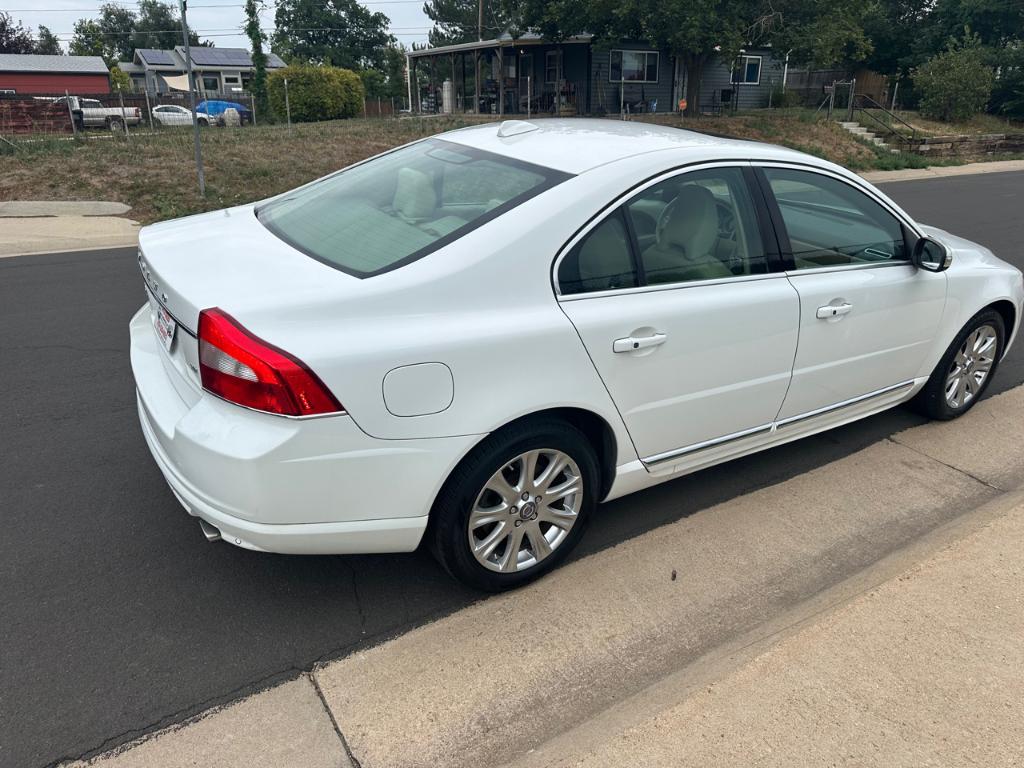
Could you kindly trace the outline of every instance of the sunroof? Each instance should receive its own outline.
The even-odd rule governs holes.
[[[138,49],[139,56],[147,63],[153,65],[173,65],[176,63],[170,54],[170,51],[154,49]]]

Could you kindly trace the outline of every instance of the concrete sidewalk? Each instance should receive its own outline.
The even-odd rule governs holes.
[[[957,166],[936,166],[920,169],[906,169],[890,171],[869,171],[860,174],[862,178],[876,184],[890,182],[961,176],[968,175],[1020,171],[1024,171],[1024,160],[1004,160],[998,161],[969,163]]]
[[[903,573],[866,592],[845,606],[819,617],[773,647],[719,679],[697,687],[682,675],[638,696],[595,729],[591,723],[520,761],[519,766],[673,768],[682,764],[698,766],[900,766],[953,765],[1024,766],[1024,566],[1024,493],[1016,492],[992,504],[983,512],[991,521]],[[633,712],[649,710],[652,698],[665,709],[636,719]]]
[[[97,201],[0,201],[0,258],[29,254],[87,250],[135,245],[138,241],[139,223],[121,216],[130,211],[129,206],[121,203]]]
[[[962,420],[918,426],[837,461],[711,508],[565,566],[534,585],[475,605],[374,648],[321,666],[295,680],[96,760],[100,766],[348,766],[354,756],[363,768],[608,765],[836,765],[1021,764],[1024,729],[1024,493],[1015,490],[1024,480],[1024,386],[983,401]],[[879,541],[906,542],[878,559]]]

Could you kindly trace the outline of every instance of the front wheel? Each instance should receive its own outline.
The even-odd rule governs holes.
[[[925,386],[916,397],[916,405],[926,415],[934,419],[947,420],[955,418],[965,413],[980,399],[995,373],[1004,349],[1005,325],[1002,316],[994,310],[989,309],[978,313],[967,323],[954,340],[934,370]]]
[[[599,470],[594,451],[585,435],[570,424],[560,422],[526,423],[496,433],[484,441],[455,471],[442,490],[433,509],[431,546],[438,560],[455,578],[479,589],[495,592],[520,586],[552,570],[567,557],[581,537],[599,493]]]

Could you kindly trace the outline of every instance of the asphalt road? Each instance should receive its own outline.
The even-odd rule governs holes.
[[[153,729],[290,676],[320,660],[340,656],[479,599],[450,580],[426,554],[352,557],[291,557],[255,554],[222,544],[209,545],[165,485],[144,444],[137,423],[127,348],[127,320],[144,299],[132,248],[87,254],[48,254],[0,260],[0,670],[0,766],[40,766],[101,751]],[[840,457],[921,420],[903,408],[844,428],[694,475],[601,507],[579,554],[586,554],[746,492]],[[1002,173],[890,184],[885,189],[915,217],[986,244],[1006,259],[1024,267],[1024,173]],[[1018,345],[1002,366],[990,394],[1024,382],[1024,345]]]

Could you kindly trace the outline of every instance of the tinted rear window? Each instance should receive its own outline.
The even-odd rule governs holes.
[[[433,138],[405,147],[328,177],[265,204],[256,211],[260,221],[277,236],[312,257],[360,278],[370,276],[402,266],[439,248],[569,177],[561,172]]]

